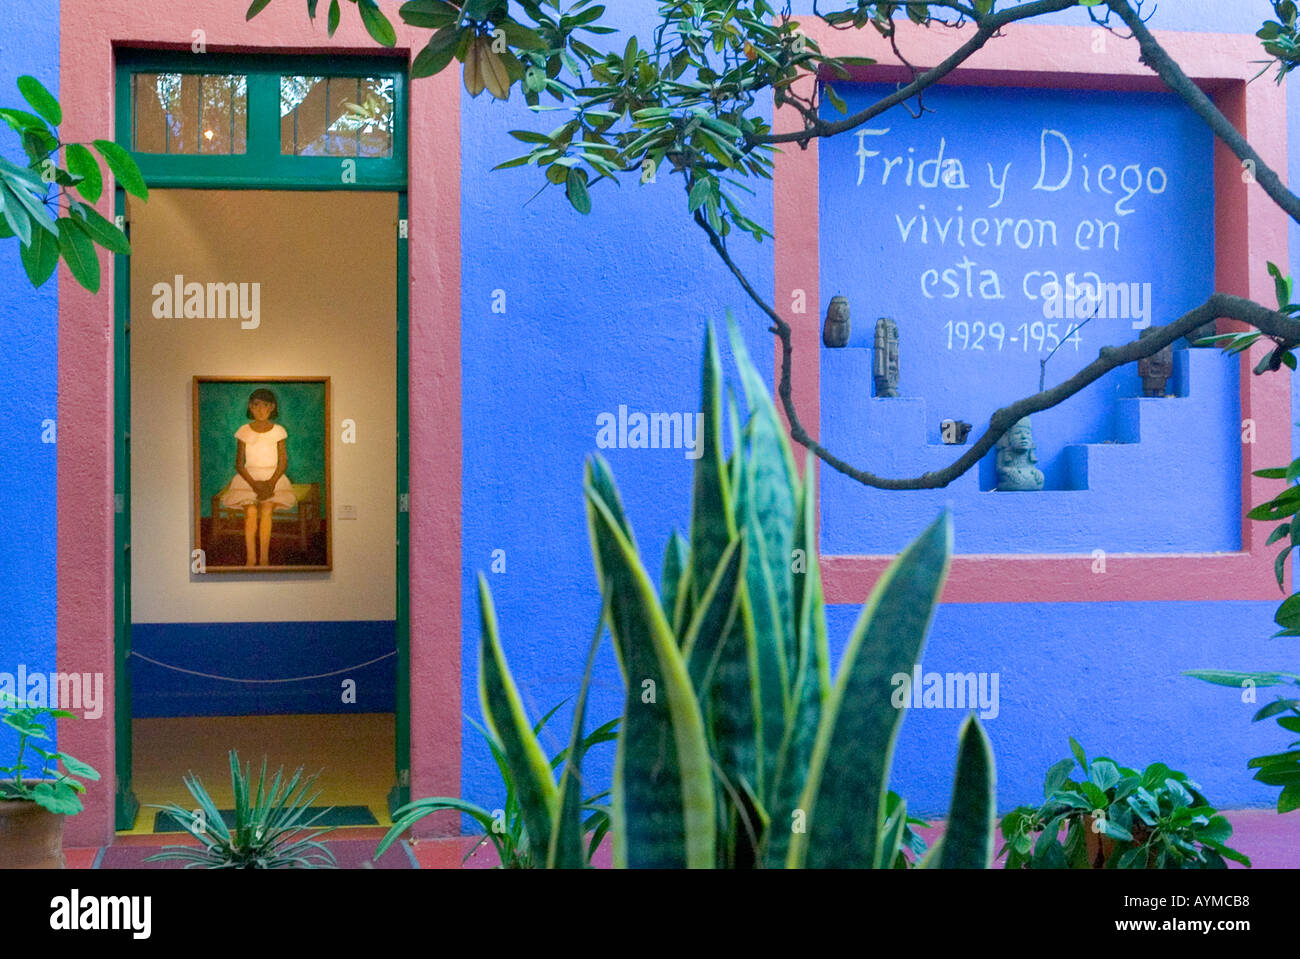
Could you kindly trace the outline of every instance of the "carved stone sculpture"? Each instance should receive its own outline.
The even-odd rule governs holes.
[[[823,329],[823,344],[829,348],[840,348],[846,346],[849,340],[850,332],[850,310],[849,303],[846,297],[838,295],[833,297],[829,305]]]
[[[1166,346],[1154,355],[1138,360],[1138,370],[1142,380],[1143,389],[1145,397],[1166,397],[1167,385],[1173,371],[1173,355],[1172,344]],[[1141,331],[1140,338],[1145,338],[1156,331],[1152,327]]]
[[[873,357],[873,377],[876,397],[895,398],[899,396],[899,334],[897,324],[891,318],[879,318],[875,330]]]
[[[997,491],[1041,491],[1045,482],[1044,474],[1034,465],[1037,461],[1029,416],[1017,421],[996,443],[996,457]]]

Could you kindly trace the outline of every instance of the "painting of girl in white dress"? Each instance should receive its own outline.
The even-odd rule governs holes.
[[[328,378],[303,378],[263,381],[229,378],[194,377],[196,505],[196,547],[202,550],[207,571],[273,572],[330,569],[328,493]]]

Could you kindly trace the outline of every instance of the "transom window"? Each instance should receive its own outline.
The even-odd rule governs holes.
[[[389,58],[250,56],[212,53],[197,55],[151,51],[122,51],[118,66],[118,142],[132,150],[147,180],[182,186],[190,179],[226,178],[239,186],[293,186],[346,189],[399,189],[406,183],[405,134],[406,61]]]

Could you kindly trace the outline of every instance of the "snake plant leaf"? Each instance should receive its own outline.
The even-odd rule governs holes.
[[[806,816],[806,830],[793,835],[786,861],[791,868],[864,868],[876,863],[890,764],[904,710],[893,706],[892,677],[910,674],[921,653],[929,623],[945,579],[951,556],[952,528],[946,509],[887,569],[876,584],[849,640],[832,693],[821,720],[800,805]]]
[[[602,610],[590,647],[583,678],[575,706],[573,728],[559,787],[556,816],[546,866],[553,869],[582,868],[588,864],[584,851],[584,827],[582,817],[583,796],[582,762],[587,742],[584,733],[585,718],[588,695],[596,656],[604,630],[605,617]]]
[[[887,817],[879,846],[880,850],[880,861],[877,868],[893,868],[900,855],[900,843],[907,825],[906,806],[905,800],[900,799],[897,807],[893,813]]]
[[[479,668],[479,691],[485,724],[500,744],[513,777],[523,819],[531,843],[535,848],[546,849],[549,845],[551,825],[557,815],[558,795],[548,761],[533,732],[500,645],[496,615],[486,578],[480,573],[478,582],[482,633]]]
[[[729,545],[720,562],[683,637],[682,646],[683,656],[698,699],[704,702],[720,657],[723,640],[739,615],[739,586],[745,553],[742,538],[738,538]]]
[[[964,721],[959,734],[959,753],[948,822],[938,859],[939,869],[987,869],[993,860],[996,792],[994,759],[988,737],[975,716],[971,715]]]
[[[765,799],[774,778],[777,760],[790,712],[790,676],[796,667],[786,657],[787,636],[792,630],[790,562],[794,505],[790,504],[790,527],[782,533],[773,529],[782,521],[763,508],[763,485],[785,482],[785,477],[775,478],[774,464],[779,468],[779,455],[755,440],[750,432],[750,449],[735,496],[736,521],[751,545],[745,569],[745,623],[753,638],[751,657],[752,674],[749,678],[758,718],[755,750],[759,765],[757,784],[759,800]],[[771,550],[779,550],[774,564]]]
[[[691,589],[696,606],[728,545],[737,535],[732,515],[730,488],[722,450],[722,387],[723,377],[716,336],[711,322],[707,327],[702,376],[702,402],[703,428],[702,435],[696,437],[698,457],[694,471],[690,538],[691,548]]]
[[[810,452],[806,461],[795,533],[798,552],[792,558],[798,660],[792,681],[793,707],[779,750],[771,803],[775,827],[767,835],[764,859],[768,867],[777,868],[785,863],[797,808],[804,785],[824,701],[829,697],[829,655],[825,624],[824,604],[816,546],[816,474],[813,456]]]
[[[584,481],[599,497],[609,510],[620,530],[635,549],[635,539],[625,513],[621,498],[607,462],[597,454],[590,458],[584,467]],[[603,597],[609,595],[606,583],[606,569],[620,567],[620,562],[616,550],[611,542],[597,535],[596,526],[588,509],[589,520],[588,524],[592,555],[595,563],[598,584]],[[626,682],[627,678],[626,666],[627,652],[615,634],[615,652]]]
[[[689,550],[687,544],[675,528],[671,534],[666,548],[660,589],[665,616],[675,627],[675,611],[686,568],[689,562]]]
[[[589,485],[585,488],[590,526],[601,560],[602,593],[609,608],[608,622],[616,645],[623,650],[627,697],[615,761],[611,809],[614,863],[618,867],[649,868],[710,868],[714,865],[716,828],[712,770],[701,711],[693,693],[683,656],[670,630],[649,577],[615,517],[596,489]]]

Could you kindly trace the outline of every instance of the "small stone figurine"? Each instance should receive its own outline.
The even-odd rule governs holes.
[[[875,330],[873,357],[873,377],[876,396],[882,398],[897,398],[900,372],[899,351],[899,332],[896,322],[888,317],[878,319]]]
[[[1024,417],[1013,425],[997,442],[996,472],[997,476],[997,491],[1042,491],[1045,481],[1044,474],[1033,464],[1037,462],[1031,426],[1029,417]]]
[[[1154,355],[1138,360],[1138,370],[1142,380],[1144,397],[1165,397],[1167,386],[1173,370],[1173,356],[1172,345],[1167,345]],[[1141,331],[1140,338],[1145,338],[1156,331],[1153,327]]]
[[[846,297],[839,295],[833,297],[829,305],[823,329],[823,344],[829,348],[841,348],[846,346],[849,340],[850,332],[850,310],[849,303]]]

